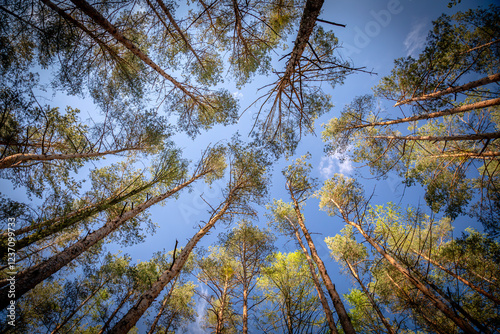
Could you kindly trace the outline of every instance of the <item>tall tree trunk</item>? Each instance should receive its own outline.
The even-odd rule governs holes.
[[[487,76],[475,81],[473,81],[463,85],[455,87],[451,87],[444,90],[427,94],[417,97],[407,99],[397,102],[394,107],[416,101],[420,101],[432,99],[445,95],[450,94],[456,93],[482,86],[487,84],[496,82],[500,80],[500,72],[492,75]]]
[[[221,300],[218,312],[217,313],[217,317],[216,334],[221,334],[224,328],[224,311],[226,306],[226,302],[228,285],[229,277],[226,276],[223,289],[221,296]]]
[[[189,180],[181,184],[169,191],[158,196],[152,198],[135,208],[124,213],[119,217],[108,221],[104,226],[88,235],[59,253],[41,263],[18,274],[16,278],[16,300],[20,297],[73,260],[101,240],[120,227],[127,221],[145,210],[151,206],[173,195],[204,175],[202,172]],[[0,294],[6,294],[8,287],[7,282],[2,282]],[[5,308],[9,302],[6,298],[0,301],[0,309]]]
[[[195,57],[202,68],[205,70],[204,64],[203,63],[201,59],[188,40],[186,36],[173,17],[165,4],[162,0],[157,0],[158,3],[161,8],[177,32],[181,37],[183,41],[188,48]]]
[[[71,239],[72,235],[65,235],[60,238],[56,238],[49,243],[42,247],[39,247],[31,252],[32,253],[25,252],[27,253],[23,255],[18,258],[16,258],[16,263],[18,264],[22,261],[33,256],[38,253],[39,253],[48,248],[52,247],[58,243],[61,242]],[[0,271],[4,270],[9,267],[9,264],[7,264],[1,267],[0,266]]]
[[[148,334],[153,334],[154,331],[161,317],[166,306],[169,302],[177,281],[180,275],[177,275],[174,280],[169,292],[162,303],[162,305],[158,313],[153,322],[149,331],[148,330]],[[168,331],[168,326],[165,331],[166,334]]]
[[[186,87],[164,71],[130,40],[128,39],[114,26],[94,8],[84,0],[71,0],[74,4],[96,23],[109,33],[109,34],[146,64],[163,77],[169,81],[177,88],[182,91],[185,95],[190,97],[196,104],[200,104],[197,97],[192,94]]]
[[[98,38],[94,33],[89,30],[80,22],[79,22],[70,15],[68,14],[49,0],[41,0],[43,3],[56,12],[65,20],[70,23],[74,25],[80,29],[85,33],[101,47],[101,48],[105,50],[111,55],[113,59],[121,63],[126,63],[126,61],[121,58],[116,52],[105,43]]]
[[[414,253],[423,258],[427,261],[431,263],[466,285],[494,302],[495,304],[500,305],[500,299],[487,292],[483,289],[479,287],[468,281],[462,277],[454,273],[450,270],[440,264],[436,261],[432,259],[424,254],[423,253],[412,250]]]
[[[248,332],[248,287],[245,283],[243,291],[243,304],[242,319],[243,325],[242,332],[243,334],[247,334]]]
[[[498,105],[500,104],[500,98],[495,98],[497,99],[492,99],[478,102],[444,110],[435,112],[417,115],[399,119],[387,121],[374,122],[370,123],[362,124],[346,127],[345,131],[346,130],[360,129],[367,127],[382,126],[402,123],[415,121],[427,119],[431,119],[440,117],[459,113],[477,109],[485,108]]]
[[[100,152],[84,153],[62,154],[23,154],[21,153],[8,156],[0,160],[0,169],[9,168],[22,167],[21,163],[34,160],[37,161],[65,160],[98,157],[106,155],[110,155],[132,150],[139,150],[143,148],[122,148],[122,149]]]
[[[496,159],[496,157],[500,156],[500,152],[498,151],[487,151],[485,152],[465,152],[461,153],[447,154],[434,155],[423,157],[426,158],[454,158],[465,157],[471,159],[478,159],[487,160]]]
[[[382,313],[380,309],[370,293],[366,287],[363,283],[357,272],[350,262],[346,259],[344,259],[348,266],[352,275],[356,280],[369,300],[373,308],[377,314],[377,315],[390,334],[396,334],[396,332]]]
[[[415,268],[411,268],[411,269],[417,278],[432,288],[442,299],[447,301],[451,305],[453,309],[458,311],[460,313],[480,330],[481,333],[485,333],[488,334],[492,332],[484,326],[468,312],[464,309],[462,307],[459,303],[455,302],[450,294],[446,294],[444,291],[431,281],[425,276],[417,270]]]
[[[348,314],[340,297],[336,290],[334,285],[329,276],[323,262],[317,253],[315,246],[303,220],[299,205],[292,191],[289,191],[294,205],[294,209],[297,216],[298,223],[307,242],[310,250],[310,253],[319,270],[321,276],[332,301],[343,329],[346,334],[355,334],[355,331]]]
[[[457,141],[472,140],[495,139],[500,138],[500,132],[494,132],[492,133],[468,134],[461,135],[441,136],[416,136],[412,135],[406,136],[379,135],[371,136],[367,136],[370,138],[393,139],[399,140],[410,141]]]
[[[92,292],[85,300],[81,302],[77,308],[72,312],[60,323],[59,323],[51,333],[51,334],[55,334],[82,308],[89,300],[93,298],[97,292],[101,290],[101,288],[110,280],[108,279],[106,280],[105,280],[95,289]]]
[[[335,325],[335,321],[327,300],[325,296],[319,280],[316,274],[316,270],[310,255],[302,241],[300,234],[297,227],[293,223],[289,217],[285,217],[292,227],[294,231],[297,240],[307,260],[312,278],[316,288],[319,297],[325,313],[331,333],[338,333],[337,329]]]
[[[232,190],[224,203],[220,205],[218,211],[212,215],[211,219],[192,237],[183,249],[171,268],[163,273],[156,282],[154,282],[150,289],[144,292],[133,307],[128,312],[110,331],[109,334],[119,334],[128,332],[137,322],[146,311],[168,283],[176,276],[179,274],[193,249],[202,237],[208,233],[218,220],[222,218],[230,206],[234,195]]]
[[[404,297],[408,303],[412,305],[416,313],[420,315],[429,326],[438,333],[441,334],[448,334],[450,333],[446,333],[440,328],[442,327],[433,320],[428,317],[426,313],[421,310],[421,305],[413,300],[411,296],[388,274],[390,273],[385,272],[386,276],[396,287],[404,296]]]
[[[309,39],[314,29],[316,22],[316,20],[319,15],[324,2],[324,0],[307,0],[305,6],[301,19],[299,29],[290,58],[287,64],[284,75],[280,81],[288,82],[292,74],[299,63],[302,55],[309,42]]]
[[[397,261],[390,255],[372,238],[366,233],[360,225],[349,220],[343,209],[339,206],[337,202],[331,199],[331,202],[337,207],[345,221],[345,222],[354,227],[360,232],[367,242],[371,244],[377,251],[383,257],[397,270],[410,281],[412,285],[423,293],[431,302],[437,308],[465,332],[468,333],[478,333],[469,323],[460,317],[452,310],[437,296],[432,293],[427,287],[427,286],[415,277]]]
[[[66,228],[71,226],[76,223],[90,217],[111,207],[151,187],[161,180],[155,180],[135,189],[124,195],[112,196],[97,204],[87,206],[72,212],[65,216],[47,220],[38,224],[22,229],[25,233],[36,228],[47,227],[47,228],[27,236],[16,242],[16,249],[19,250],[32,244],[46,237],[61,231]],[[5,250],[0,247],[0,254]]]
[[[128,291],[126,295],[124,296],[115,310],[107,320],[106,322],[98,333],[99,334],[100,334],[104,333],[106,329],[110,326],[111,322],[116,316],[118,312],[128,300],[133,293],[134,292],[134,288],[132,286]]]

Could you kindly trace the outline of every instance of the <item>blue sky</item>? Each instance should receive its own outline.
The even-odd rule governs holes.
[[[354,167],[349,161],[342,163],[334,156],[325,156],[320,134],[322,127],[330,118],[338,116],[344,105],[350,103],[356,96],[370,93],[373,86],[392,69],[394,59],[410,55],[416,56],[422,49],[433,21],[443,13],[452,14],[459,10],[483,6],[496,1],[464,1],[451,9],[447,8],[448,0],[418,1],[406,0],[372,1],[326,0],[320,19],[346,24],[345,28],[331,26],[324,23],[318,23],[326,29],[332,29],[345,48],[344,56],[352,60],[355,66],[373,70],[377,75],[358,73],[350,75],[343,85],[332,90],[326,83],[323,88],[332,96],[333,109],[316,121],[316,136],[309,135],[299,144],[295,158],[308,152],[312,153],[313,174],[321,183],[335,173],[354,175]],[[179,246],[183,246],[194,233],[197,225],[208,218],[208,207],[199,196],[214,204],[221,200],[219,191],[224,182],[219,181],[211,189],[201,182],[194,185],[192,192],[184,191],[178,200],[169,200],[162,206],[157,205],[149,210],[153,221],[159,225],[155,235],[148,235],[145,243],[122,249],[131,256],[134,261],[148,261],[154,252],[161,249],[172,250],[175,244],[175,239],[179,240]],[[318,210],[318,199],[310,199],[304,211],[305,218],[316,245],[339,292],[347,293],[351,285],[348,278],[339,274],[339,268],[330,258],[323,238],[337,234],[343,226],[338,218],[330,217]],[[196,161],[208,143],[214,143],[230,138],[238,129],[245,137],[251,129],[255,109],[249,109],[235,126],[225,127],[219,126],[193,139],[181,134],[175,136],[176,145],[183,149],[185,157]],[[380,204],[392,201],[398,203],[404,190],[395,175],[389,175],[388,179],[380,181],[366,179],[362,181],[367,193],[376,192],[372,202]],[[241,90],[237,90],[228,78],[223,86],[240,99],[241,111],[249,106],[257,96],[256,89],[263,85],[263,80],[258,78]],[[271,198],[289,200],[280,171],[289,163],[283,158],[274,167],[271,189]],[[63,106],[70,105],[81,109],[84,119],[87,112],[95,114],[93,105],[86,100],[70,98],[58,93],[50,104]],[[424,203],[422,192],[417,187],[407,190],[402,205]],[[214,242],[218,233],[223,232],[227,227],[219,224],[213,232],[201,241],[200,246],[207,247]],[[7,181],[1,181],[2,192],[11,194],[14,199],[23,200],[23,190],[12,191]],[[258,225],[265,226],[267,221],[263,216],[265,210],[261,208]],[[108,250],[115,252],[121,247],[114,245],[107,245]],[[85,178],[87,166],[78,172],[80,177]],[[295,245],[291,242],[285,245],[291,252]],[[390,105],[384,105],[388,113],[392,113]],[[462,230],[464,222],[460,222],[458,228]],[[107,159],[106,164],[114,159]]]
[[[384,76],[389,74],[393,66],[394,59],[407,56],[417,56],[423,48],[426,37],[433,21],[443,13],[450,15],[458,11],[487,5],[493,1],[464,1],[451,9],[447,8],[448,0],[424,1],[403,0],[399,1],[350,1],[346,0],[330,1],[326,0],[320,18],[339,23],[346,24],[346,28],[335,27],[319,22],[326,29],[332,29],[346,49],[345,57],[351,58],[355,66],[373,70],[377,75],[359,73],[349,76],[343,85],[332,89],[324,83],[325,90],[331,94],[334,107],[331,111],[316,121],[316,136],[309,135],[302,140],[293,159],[308,152],[312,154],[311,162],[314,167],[313,176],[318,178],[321,183],[336,172],[354,176],[354,166],[349,162],[342,163],[335,157],[324,156],[324,144],[321,139],[322,124],[327,122],[330,118],[338,116],[344,105],[350,103],[355,96],[371,93],[371,89]],[[197,221],[205,219],[207,206],[198,198],[200,194],[215,203],[218,199],[217,191],[209,192],[204,185],[197,183],[192,193],[184,193],[178,201],[167,203],[165,207],[152,208],[153,217],[160,216],[169,217],[157,219],[160,227],[156,235],[149,238],[148,247],[138,245],[134,250],[132,256],[142,260],[148,258],[157,245],[168,248],[174,246],[176,237],[182,245],[194,232],[193,227]],[[307,226],[313,234],[314,241],[331,277],[340,293],[347,293],[352,286],[349,278],[340,275],[338,266],[330,257],[323,238],[337,234],[344,225],[339,219],[318,210],[318,200],[313,198],[308,201],[304,210]],[[374,191],[373,204],[382,204],[392,201],[404,205],[425,205],[422,191],[417,187],[404,189],[399,178],[391,173],[386,180],[377,181],[372,179],[361,180],[367,193]],[[237,127],[243,135],[252,121],[252,109],[248,109],[236,127],[221,128],[200,136],[194,141],[187,140],[180,145],[195,153],[201,151],[205,143],[229,137]],[[282,158],[274,167],[271,190],[271,197],[289,201],[281,171],[289,162]],[[242,110],[252,103],[256,96],[255,89],[263,85],[260,78],[238,91],[229,85],[225,86],[239,98]],[[198,245],[206,247],[215,241],[217,235],[226,228],[220,225]],[[471,222],[467,220],[459,220],[455,225],[457,230],[462,230]],[[258,225],[266,227],[265,210],[261,209]],[[295,250],[295,244],[289,241],[285,246],[289,251]],[[382,105],[391,114],[391,105]],[[405,192],[404,200],[400,203],[403,192]]]

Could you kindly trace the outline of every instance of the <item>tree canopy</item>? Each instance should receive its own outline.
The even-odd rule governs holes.
[[[341,4],[316,0],[131,0],[109,1],[81,0],[13,0],[0,3],[0,317],[1,333],[265,333],[494,333],[500,331],[500,108],[500,7],[490,1],[453,1],[430,12],[435,21],[427,25],[419,13],[429,2],[390,2],[382,9],[370,2],[369,20],[354,3]],[[397,40],[408,49],[406,55],[386,37],[401,28]],[[371,53],[381,46],[391,55],[360,57],[351,51]],[[422,21],[410,27],[411,7]],[[374,85],[371,92],[365,89],[367,82]],[[355,6],[356,17],[347,14]]]

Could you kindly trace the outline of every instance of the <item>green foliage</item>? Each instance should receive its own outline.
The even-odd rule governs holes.
[[[310,275],[309,268],[304,254],[300,250],[292,253],[284,253],[278,252],[273,255],[271,264],[263,269],[263,274],[259,277],[257,285],[263,292],[266,300],[262,307],[259,323],[260,328],[264,331],[270,331],[288,333],[315,332],[319,330],[326,329],[321,306],[315,290],[314,284]]]
[[[364,191],[359,183],[354,179],[346,177],[341,174],[335,174],[333,178],[325,181],[324,186],[314,195],[320,199],[319,207],[324,210],[330,215],[340,214],[342,216],[352,214],[361,214],[366,204],[366,200],[364,198]],[[343,211],[338,213],[339,207]]]
[[[493,236],[498,234],[496,209],[498,205],[498,190],[496,179],[497,156],[487,157],[482,156],[498,151],[498,139],[471,138],[471,136],[492,133],[497,126],[498,105],[481,108],[476,104],[498,96],[498,88],[493,85],[486,85],[480,88],[464,89],[456,94],[445,94],[434,99],[425,95],[454,87],[458,87],[478,78],[497,73],[499,52],[496,43],[498,37],[499,8],[493,5],[486,9],[471,10],[450,16],[443,15],[435,21],[427,39],[426,47],[417,59],[410,57],[397,59],[390,75],[383,78],[374,89],[376,95],[385,99],[408,105],[412,114],[424,121],[409,120],[411,116],[398,119],[381,117],[373,97],[367,95],[358,97],[349,105],[345,107],[340,117],[332,119],[324,126],[323,140],[327,142],[327,152],[340,154],[358,163],[364,163],[377,178],[385,178],[389,172],[396,172],[407,186],[418,184],[425,188],[425,199],[429,207],[436,213],[442,212],[453,219],[466,214],[475,215]],[[434,119],[433,113],[449,110],[466,106],[470,111],[440,116]],[[407,129],[402,128],[398,123],[407,123]]]

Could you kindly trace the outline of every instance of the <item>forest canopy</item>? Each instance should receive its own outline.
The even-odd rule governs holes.
[[[385,10],[370,10],[373,19],[362,29],[342,23],[343,13],[322,0],[190,0],[185,2],[165,0],[10,0],[0,4],[0,221],[0,332],[11,333],[409,333],[493,333],[500,330],[500,7],[494,4],[454,1],[430,24],[418,47],[391,61],[393,68],[383,68],[374,57],[358,64],[341,32],[351,30],[369,42],[377,37],[369,27],[386,28],[407,4],[389,0]],[[351,84],[355,77],[362,81],[376,80],[371,92]],[[388,179],[397,180],[392,190],[382,192]],[[336,161],[338,169],[322,166],[325,161]]]

